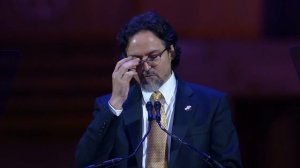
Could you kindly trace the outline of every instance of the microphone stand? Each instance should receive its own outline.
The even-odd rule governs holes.
[[[111,167],[116,166],[122,162],[123,161],[129,159],[135,155],[142,145],[142,144],[150,132],[151,128],[151,123],[154,119],[153,115],[152,114],[152,104],[149,100],[149,102],[147,102],[146,106],[148,113],[148,121],[149,121],[148,125],[148,129],[146,133],[143,137],[136,148],[133,153],[132,153],[126,157],[120,158],[122,157],[118,157],[108,160],[107,160],[99,164],[96,164],[90,165],[84,168],[107,168]]]
[[[161,103],[159,101],[155,101],[154,103],[154,107],[156,112],[156,121],[161,129],[170,136],[178,141],[182,144],[187,147],[191,150],[199,154],[204,162],[205,162],[212,168],[225,168],[220,163],[211,157],[211,156],[204,152],[199,151],[198,149],[194,147],[190,144],[182,140],[182,139],[166,130],[161,124],[161,117],[160,113]]]

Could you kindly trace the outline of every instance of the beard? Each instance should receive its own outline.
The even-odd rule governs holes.
[[[163,79],[160,78],[159,75],[154,72],[149,71],[145,71],[144,73],[143,71],[143,75],[142,73],[139,78],[140,78],[140,84],[143,90],[145,90],[147,92],[152,92],[156,91],[162,86],[164,82]]]

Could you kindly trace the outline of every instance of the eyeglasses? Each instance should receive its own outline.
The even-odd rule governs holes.
[[[140,65],[143,65],[143,63],[147,63],[149,66],[154,67],[158,65],[159,65],[161,58],[162,54],[167,50],[169,49],[167,48],[164,49],[164,50],[159,53],[155,54],[150,54],[143,57],[133,56],[133,57],[137,58],[141,58],[140,63]]]

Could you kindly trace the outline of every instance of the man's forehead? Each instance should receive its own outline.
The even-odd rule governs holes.
[[[126,47],[127,52],[140,53],[140,52],[143,54],[147,52],[152,52],[157,50],[160,51],[164,46],[162,40],[161,40],[155,36],[154,36],[150,34],[140,34],[131,38],[129,42],[127,49]]]
[[[153,32],[149,31],[141,31],[135,34],[131,37],[130,37],[128,42],[130,46],[130,44],[133,44],[146,43],[150,43],[160,41],[162,40],[156,36]]]

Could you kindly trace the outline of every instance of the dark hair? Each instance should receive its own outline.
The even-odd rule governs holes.
[[[181,55],[180,49],[177,45],[177,34],[169,24],[169,23],[156,13],[149,11],[151,12],[146,12],[132,18],[121,30],[118,34],[117,39],[121,54],[125,57],[126,55],[126,48],[128,47],[128,43],[129,39],[130,38],[137,33],[144,30],[148,30],[152,32],[159,38],[163,41],[166,48],[170,47],[172,44],[175,50],[175,53],[171,53],[173,54],[173,59],[171,64],[173,70],[179,65],[180,59],[180,53]]]

